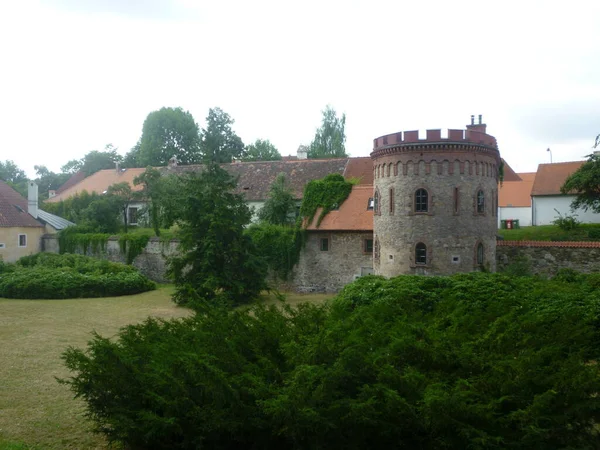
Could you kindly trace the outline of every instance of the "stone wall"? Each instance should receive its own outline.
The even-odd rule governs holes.
[[[178,241],[162,242],[157,238],[153,236],[149,241],[144,251],[134,259],[133,264],[142,273],[149,278],[158,282],[167,282],[166,273],[166,258],[176,253],[178,245]],[[118,237],[110,237],[104,250],[97,253],[93,253],[90,248],[87,255],[116,262],[126,263],[125,255],[121,252]],[[47,252],[58,253],[59,251],[58,239],[56,235],[46,235],[42,237],[42,250]]]
[[[496,249],[497,263],[497,269],[500,273],[509,265],[513,263],[525,263],[532,273],[544,276],[554,276],[561,268],[569,268],[583,273],[600,272],[600,242],[558,242],[536,241],[499,241]]]
[[[365,246],[365,240],[369,239],[372,243],[373,236],[372,232],[308,232],[305,246],[300,256],[299,262],[293,271],[292,276],[291,287],[298,292],[337,292],[358,277],[373,273],[372,251],[367,252]],[[322,239],[328,239],[328,250],[322,250]]]

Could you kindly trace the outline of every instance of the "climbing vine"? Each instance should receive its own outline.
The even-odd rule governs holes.
[[[83,233],[76,229],[78,227],[68,227],[58,234],[59,254],[80,252],[86,256],[90,250],[93,253],[104,252],[110,235],[105,233]]]
[[[353,183],[345,180],[343,176],[339,174],[330,174],[322,179],[310,181],[305,187],[302,204],[300,211],[300,216],[306,228],[313,220],[318,208],[323,208],[317,220],[316,226],[318,228],[322,220],[330,211],[339,207],[346,199],[349,195],[351,191]]]
[[[124,234],[119,236],[119,245],[121,252],[126,258],[126,264],[131,265],[136,257],[140,255],[143,251],[147,245],[150,238],[150,235],[144,235]]]
[[[281,280],[287,280],[294,266],[299,260],[301,250],[304,244],[304,240],[305,232],[301,228],[282,225],[278,225],[262,222],[248,227],[245,233],[250,236],[260,256],[268,267],[270,272]]]

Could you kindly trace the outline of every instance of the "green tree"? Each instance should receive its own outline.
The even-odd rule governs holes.
[[[182,210],[179,218],[181,255],[170,259],[170,271],[178,288],[173,300],[181,304],[191,302],[196,298],[205,302],[212,303],[220,299],[236,304],[247,302],[256,297],[266,286],[265,279],[266,271],[260,262],[250,238],[244,234],[244,228],[251,220],[251,211],[242,196],[233,192],[236,184],[230,175],[216,164],[210,162],[201,174],[187,174],[183,176],[180,186]]]
[[[329,104],[322,112],[323,115],[321,127],[317,129],[313,141],[311,142],[308,157],[313,159],[324,158],[340,158],[348,156],[345,150],[345,142],[346,138],[345,131],[345,125],[346,117],[343,113],[341,117],[337,116],[336,112]]]
[[[242,139],[234,133],[231,127],[235,122],[229,115],[219,108],[211,108],[206,119],[206,128],[202,130],[200,149],[204,160],[217,163],[230,163],[234,159],[240,158],[243,154],[244,150],[244,145]]]
[[[150,214],[150,221],[156,236],[160,236],[160,227],[161,223],[160,216],[160,207],[164,196],[164,192],[161,174],[157,169],[151,167],[147,167],[146,171],[134,179],[134,185],[143,185],[143,189],[142,194],[148,203],[148,210]]]
[[[64,173],[69,174],[71,175],[76,173],[80,170],[82,165],[82,161],[77,159],[74,159],[69,161],[61,167],[61,172]]]
[[[79,171],[83,171],[88,176],[102,170],[115,168],[116,163],[120,163],[123,161],[123,157],[118,153],[116,148],[111,144],[106,144],[104,151],[99,151],[95,150],[88,152],[81,160],[71,160],[61,167],[61,172],[69,174],[73,174]]]
[[[117,233],[120,228],[120,223],[119,216],[121,211],[119,202],[115,201],[115,198],[104,195],[104,196],[96,198],[84,209],[80,211],[78,219],[76,223],[87,230],[97,233]]]
[[[27,177],[24,171],[17,166],[12,160],[6,160],[4,163],[0,161],[0,180],[4,181],[23,196],[27,197]]]
[[[284,173],[280,173],[270,187],[269,196],[258,213],[258,219],[275,225],[290,225],[295,222],[296,202],[293,195],[292,189],[288,186],[286,177]]]
[[[44,200],[48,198],[48,191],[57,189],[68,180],[71,174],[65,173],[60,173],[58,174],[51,171],[45,166],[41,165],[35,165],[34,167],[37,177],[35,181],[38,184],[40,200]]]
[[[600,213],[600,155],[596,154],[587,155],[588,160],[576,171],[572,174],[568,176],[561,188],[562,194],[576,193],[576,197],[571,204],[571,209],[583,208],[585,210],[591,209],[594,213]]]
[[[200,161],[199,147],[200,141],[198,126],[190,112],[184,111],[181,107],[176,108],[164,107],[159,110],[151,112],[144,121],[141,138],[138,145],[132,150],[133,154],[126,158],[128,163],[135,162],[139,167],[154,166],[165,166],[172,157],[176,157],[181,164],[192,164]]]
[[[270,161],[281,160],[282,156],[277,149],[269,140],[265,140],[257,139],[254,143],[247,146],[244,152],[242,159],[244,161]]]
[[[131,203],[140,197],[139,193],[132,190],[128,182],[121,182],[109,186],[106,195],[116,206],[117,209],[122,215],[125,233],[128,231],[128,210]]]

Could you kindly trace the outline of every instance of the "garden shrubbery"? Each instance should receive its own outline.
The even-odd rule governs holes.
[[[16,264],[4,264],[0,269],[0,297],[31,299],[54,299],[102,297],[135,294],[155,289],[156,285],[132,267],[126,265],[79,255],[66,254],[62,255],[43,253],[21,258]]]
[[[364,277],[344,289],[335,300],[324,306],[303,305],[299,309],[257,306],[246,311],[210,307],[190,318],[170,321],[151,320],[125,328],[115,341],[95,335],[86,352],[70,348],[63,357],[74,374],[66,383],[87,402],[89,415],[108,438],[130,448],[207,449],[359,449],[382,448],[431,449],[522,449],[597,448],[600,405],[600,298],[598,277],[564,272],[553,280],[486,274],[466,274],[449,277]]]

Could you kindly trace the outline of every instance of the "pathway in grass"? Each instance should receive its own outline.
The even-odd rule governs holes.
[[[171,286],[132,296],[96,299],[50,300],[12,300],[0,299],[0,435],[0,448],[29,448],[8,446],[8,442],[15,441],[38,446],[43,449],[104,449],[106,444],[102,437],[91,432],[91,426],[84,416],[83,402],[74,400],[68,388],[57,383],[54,377],[68,377],[69,373],[63,365],[59,355],[69,346],[84,347],[90,337],[93,330],[105,337],[113,336],[125,325],[142,321],[149,316],[165,318],[182,317],[191,314],[189,310],[175,306],[170,297],[173,290]],[[291,294],[287,300],[293,305],[303,302],[322,302],[332,295],[299,295]],[[266,303],[276,302],[274,296],[265,296]]]

